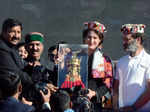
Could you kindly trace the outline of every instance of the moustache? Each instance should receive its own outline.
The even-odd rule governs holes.
[[[39,49],[35,50],[33,48],[31,52],[33,53],[34,52],[39,52],[40,50]]]
[[[14,37],[13,35],[12,40],[19,40],[21,39],[15,36]]]

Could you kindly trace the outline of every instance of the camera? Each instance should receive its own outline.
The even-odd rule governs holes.
[[[92,109],[92,104],[89,99],[85,96],[80,96],[76,97],[73,101],[73,108],[75,111],[76,112],[93,112],[91,111]]]
[[[88,92],[89,93],[88,89],[83,88],[80,86],[75,86],[75,87],[63,89],[64,90],[68,92],[70,94],[72,103],[73,103],[73,107],[72,107],[75,112],[93,112],[93,105],[87,96]]]
[[[48,94],[48,90],[44,87],[46,87],[46,83],[42,82],[39,82],[35,84],[35,89],[38,91],[42,90],[42,91],[46,96]]]
[[[45,87],[46,87],[46,84],[50,82],[49,79],[49,74],[47,70],[44,66],[37,66],[33,68],[33,70],[31,78],[33,83],[32,84],[32,85],[26,87],[23,93],[22,92],[23,96],[24,97],[29,101],[36,102],[38,100],[40,102],[42,102],[42,97],[40,91],[41,89],[42,91],[45,95],[49,92],[48,91]]]

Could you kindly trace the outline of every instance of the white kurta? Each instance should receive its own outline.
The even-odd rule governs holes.
[[[144,49],[143,49],[139,55],[134,57],[132,57],[128,55],[121,58],[118,62],[116,66],[116,74],[115,78],[119,80],[119,107],[129,106],[135,103],[137,99],[138,99],[145,90],[146,86],[146,80],[149,79],[150,79],[150,55],[146,53]],[[147,110],[147,109],[150,110],[150,102],[149,102],[143,106],[140,110],[140,111]]]

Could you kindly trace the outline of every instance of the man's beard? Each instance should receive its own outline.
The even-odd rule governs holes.
[[[125,51],[129,53],[129,54],[134,53],[137,51],[138,47],[136,43],[136,40],[134,40],[126,46]]]

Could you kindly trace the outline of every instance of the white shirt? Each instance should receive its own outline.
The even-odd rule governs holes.
[[[119,81],[119,107],[129,106],[135,103],[136,101],[141,95],[145,90],[146,88],[146,83],[147,79],[150,79],[150,55],[146,53],[144,48],[138,56],[132,57],[128,55],[121,58],[118,62],[116,68],[116,75],[115,79],[118,79]],[[144,110],[150,110],[150,102],[149,102],[143,106],[140,112],[142,112],[144,108]]]

